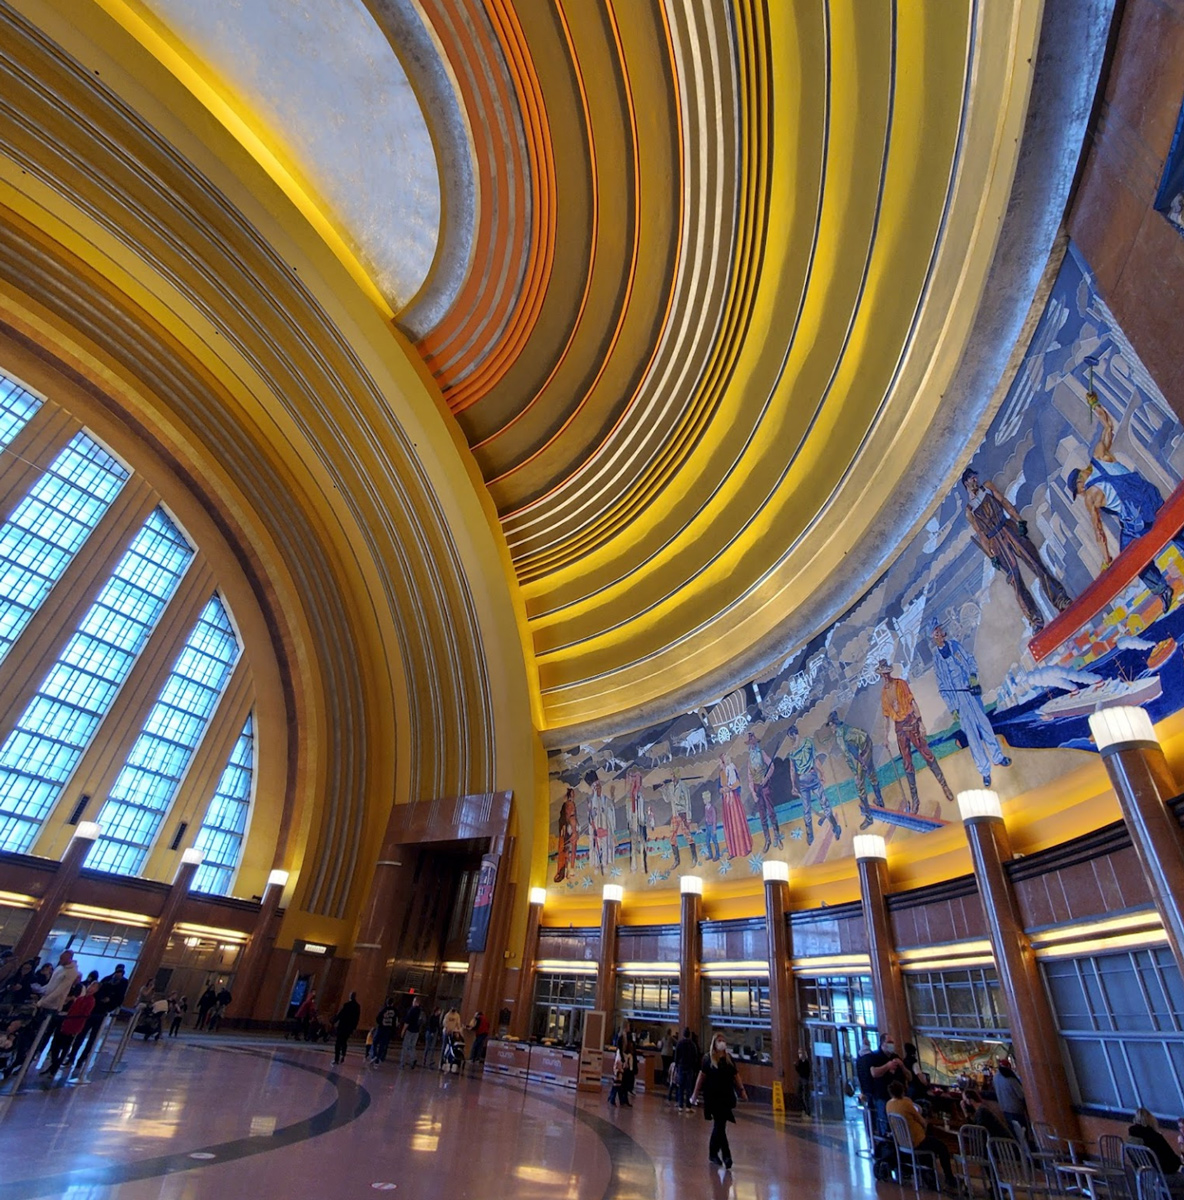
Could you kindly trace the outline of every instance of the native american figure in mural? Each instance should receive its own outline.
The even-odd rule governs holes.
[[[589,803],[589,829],[591,840],[592,858],[599,873],[604,876],[611,870],[615,853],[616,830],[615,797],[604,794],[601,781],[597,779],[592,784],[592,791]]]
[[[895,731],[898,748],[902,759],[911,798],[908,812],[919,813],[919,797],[912,754],[914,749],[919,753],[938,781],[947,800],[953,802],[954,796],[932,750],[912,691],[906,680],[892,676],[892,666],[884,659],[880,659],[876,667],[882,681],[881,708],[889,727]]]
[[[1021,610],[1035,632],[1044,628],[1044,618],[1023,577],[1021,563],[1028,567],[1058,611],[1065,611],[1072,599],[1062,584],[1048,569],[1028,534],[1027,523],[991,480],[981,481],[976,469],[967,467],[960,479],[969,496],[965,514],[973,532],[973,539],[995,568],[1004,574],[1015,595]]]
[[[734,763],[721,753],[719,757],[719,779],[722,815],[728,858],[733,859],[748,856],[752,851],[753,845],[746,814],[741,798],[741,780]]]
[[[768,852],[774,843],[780,849],[784,843],[774,806],[773,793],[771,782],[774,769],[773,760],[762,748],[754,731],[750,730],[745,738],[748,758],[748,785],[752,795],[764,838],[763,852]]]
[[[874,761],[874,743],[870,735],[862,729],[848,724],[840,717],[837,711],[831,711],[826,724],[833,728],[838,745],[854,778],[858,792],[862,822],[859,828],[864,831],[872,825],[874,817],[868,798],[869,784],[873,792],[876,806],[882,809],[886,807]]]
[[[959,642],[948,637],[943,626],[937,623],[932,630],[935,670],[939,692],[951,713],[959,722],[965,734],[972,757],[985,787],[991,787],[993,765],[1010,766],[1012,761],[1004,753],[984,708],[977,661]]]
[[[691,853],[691,866],[698,866],[698,853],[691,824],[691,797],[686,783],[682,780],[680,770],[676,767],[673,772],[673,778],[667,786],[671,808],[671,820],[669,842],[673,858],[673,864],[676,869],[681,866],[679,840],[680,835],[684,837]]]
[[[812,846],[814,839],[813,818],[816,811],[819,815],[820,825],[829,822],[836,839],[841,838],[841,828],[834,814],[818,767],[825,756],[817,754],[814,743],[811,738],[802,738],[797,725],[791,725],[787,731],[789,752],[788,761],[791,771],[791,789],[794,795],[801,799],[807,844]]]
[[[1119,462],[1113,452],[1114,420],[1100,403],[1097,394],[1091,391],[1087,395],[1088,404],[1102,425],[1100,439],[1087,466],[1070,471],[1065,483],[1072,498],[1082,497],[1090,514],[1096,539],[1102,551],[1104,568],[1113,562],[1102,515],[1109,515],[1119,522],[1119,551],[1123,550],[1150,529],[1164,502],[1157,488],[1133,469]],[[1160,599],[1165,615],[1171,608],[1175,599],[1173,589],[1153,558],[1138,574],[1151,593]],[[1184,553],[1184,539],[1178,531],[1171,541]]]
[[[643,779],[641,770],[635,767],[627,773],[626,817],[630,836],[630,869],[635,872],[639,871],[648,872],[647,839],[647,818],[643,793]]]
[[[554,878],[554,882],[562,882],[566,879],[568,870],[575,870],[578,855],[579,825],[574,788],[568,786],[559,810],[558,825],[558,847],[557,870]]]

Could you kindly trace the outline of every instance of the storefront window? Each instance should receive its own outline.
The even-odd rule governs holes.
[[[561,1045],[578,1045],[582,1038],[584,1013],[596,1007],[596,976],[588,974],[539,973],[536,980],[535,1002],[532,1025],[532,1037],[540,1041]]]
[[[1002,998],[996,970],[992,967],[910,972],[905,975],[905,988],[921,1067],[935,1084],[954,1084],[970,1082],[979,1087],[985,1087],[997,1058],[1010,1053],[1008,1015]]]
[[[617,1011],[620,1020],[629,1020],[634,1039],[640,1047],[658,1045],[667,1031],[677,1025],[679,1010],[679,982],[676,976],[622,976],[618,978],[617,997]]]
[[[768,977],[744,978],[709,978],[705,985],[707,1005],[707,1023],[712,1033],[718,1031],[725,1033],[731,1051],[740,1061],[771,1063],[771,1014]]]

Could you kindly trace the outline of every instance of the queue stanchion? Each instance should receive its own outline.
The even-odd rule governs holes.
[[[139,1004],[132,1010],[130,1019],[114,1055],[111,1063],[107,1069],[108,1074],[113,1073],[118,1066],[135,1031],[141,1016],[147,1009],[147,1005]]]
[[[99,1055],[105,1047],[105,1043],[114,1024],[114,1012],[107,1014],[104,1018],[97,1036],[94,1042],[82,1063],[76,1070],[74,1077],[75,1082],[88,1083]]]
[[[37,1050],[50,1014],[41,1010],[36,1010],[40,1016],[24,1058],[11,1080],[11,1088],[0,1097],[0,1120],[6,1115],[13,1098],[20,1090],[29,1071],[38,1058]]]

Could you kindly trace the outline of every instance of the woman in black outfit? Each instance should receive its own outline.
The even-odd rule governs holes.
[[[1158,1121],[1145,1107],[1138,1107],[1133,1114],[1133,1122],[1128,1131],[1130,1137],[1144,1145],[1154,1153],[1164,1175],[1175,1175],[1181,1171],[1181,1160],[1158,1129]]]
[[[714,1123],[709,1144],[709,1160],[716,1165],[722,1164],[729,1170],[733,1165],[726,1127],[728,1122],[735,1122],[734,1110],[738,1093],[740,1098],[746,1100],[747,1096],[736,1065],[728,1054],[725,1038],[718,1034],[713,1037],[710,1052],[704,1059],[691,1096],[692,1105],[702,1091],[704,1099],[704,1117]]]

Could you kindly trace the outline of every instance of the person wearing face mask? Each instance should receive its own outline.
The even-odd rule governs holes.
[[[704,1116],[713,1123],[709,1144],[709,1161],[716,1165],[721,1165],[730,1170],[733,1164],[726,1128],[728,1122],[735,1122],[734,1111],[737,1099],[747,1100],[747,1096],[736,1065],[727,1052],[726,1039],[717,1033],[712,1039],[710,1053],[704,1057],[691,1098],[692,1105],[702,1092],[704,1099]]]
[[[911,1074],[897,1055],[895,1040],[890,1036],[883,1038],[879,1050],[874,1053],[868,1065],[872,1086],[872,1100],[875,1117],[876,1133],[884,1137],[888,1135],[887,1109],[892,1082],[900,1082],[902,1089],[906,1088],[911,1078]]]

